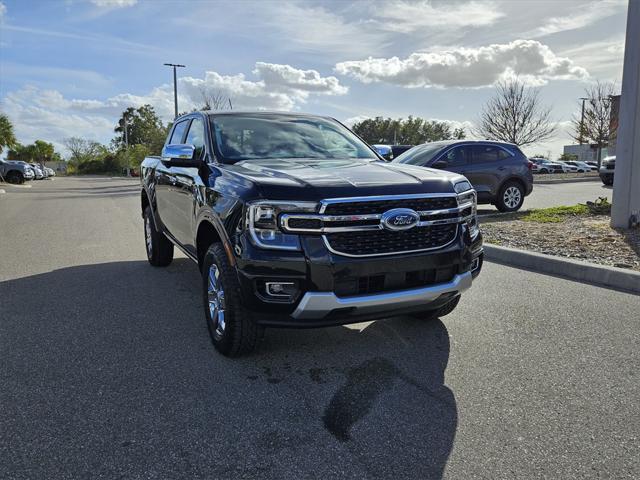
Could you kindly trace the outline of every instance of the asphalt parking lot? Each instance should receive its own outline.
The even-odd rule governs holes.
[[[430,324],[401,316],[374,323],[313,330],[268,330],[259,353],[233,361],[217,355],[210,343],[202,311],[197,267],[180,254],[167,269],[153,268],[146,262],[136,180],[57,178],[52,181],[32,182],[29,189],[2,185],[0,205],[0,478],[418,478],[640,478],[640,321],[640,297],[489,263],[454,313]],[[534,195],[550,196],[538,185]]]

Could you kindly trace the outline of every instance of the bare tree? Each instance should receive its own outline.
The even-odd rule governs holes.
[[[508,142],[520,146],[543,142],[554,136],[557,125],[551,121],[551,108],[540,105],[539,90],[526,87],[523,82],[516,79],[501,82],[497,85],[494,97],[489,100],[482,111],[479,124],[474,131],[474,135],[488,139]]]
[[[232,103],[231,98],[220,90],[209,90],[205,87],[201,87],[200,91],[203,104],[202,110],[232,110]]]
[[[597,145],[598,151],[598,165],[600,165],[602,153],[602,148],[608,144],[610,139],[616,133],[610,129],[611,101],[611,96],[613,96],[615,91],[615,85],[610,82],[597,83],[585,89],[585,96],[588,100],[585,102],[584,119],[582,122],[582,115],[574,115],[571,120],[573,129],[572,137],[579,142],[585,141]]]

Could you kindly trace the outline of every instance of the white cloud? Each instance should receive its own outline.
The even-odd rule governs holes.
[[[592,77],[602,80],[607,80],[621,83],[624,57],[625,41],[624,36],[613,37],[613,38],[584,43],[568,47],[560,52],[561,55],[571,58],[577,63],[588,69]]]
[[[541,85],[552,79],[583,79],[588,77],[588,73],[583,67],[575,66],[569,58],[559,57],[547,46],[539,42],[531,40],[516,40],[507,44],[497,44],[476,48],[459,47],[435,52],[413,53],[403,60],[397,57],[387,58],[369,58],[365,60],[340,62],[334,67],[337,73],[353,77],[364,83],[383,82],[406,87],[450,87],[473,88],[489,86],[502,79],[517,75],[530,84]]]
[[[112,9],[129,7],[135,5],[137,2],[137,0],[90,0],[92,4],[98,7],[103,8],[107,8]]]
[[[2,110],[8,114],[15,126],[17,135],[21,142],[31,142],[38,138],[51,141],[60,147],[65,137],[80,136],[107,143],[112,137],[115,122],[125,108],[151,104],[164,121],[172,121],[174,109],[172,84],[165,84],[154,88],[143,96],[125,92],[106,99],[80,99],[68,98],[56,90],[27,86],[7,94],[2,101]],[[221,93],[231,98],[235,109],[294,110],[306,102],[310,95],[342,95],[348,90],[334,77],[322,77],[316,70],[300,70],[290,66],[258,62],[253,73],[259,78],[255,81],[246,79],[243,74],[223,75],[209,70],[203,78],[183,77],[178,79],[179,109],[182,113],[202,106],[202,90]]]
[[[626,6],[626,0],[597,0],[589,3],[574,7],[569,15],[549,18],[546,23],[537,29],[532,35],[542,36],[555,33],[579,29],[589,26],[603,19],[619,13],[620,10]]]
[[[6,15],[7,9],[6,5],[1,1],[0,2],[0,21],[2,21]]]
[[[397,0],[383,3],[373,11],[373,15],[381,20],[380,27],[388,30],[406,33],[410,33],[425,29],[450,29],[464,27],[476,27],[490,25],[504,15],[493,2],[472,1],[456,4],[447,3],[440,6],[435,6],[429,1],[410,2],[403,0]]]

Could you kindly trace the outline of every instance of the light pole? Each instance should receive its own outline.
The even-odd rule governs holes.
[[[589,99],[585,97],[581,97],[580,100],[582,101],[581,116],[580,126],[579,143],[581,146],[583,143],[584,124],[585,106],[585,101],[589,100]]]
[[[640,224],[640,74],[640,50],[636,47],[640,41],[640,1],[630,1],[628,7],[624,67],[617,136],[616,159],[616,165],[614,179],[611,223],[613,227],[630,228]]]
[[[175,112],[174,118],[177,118],[178,114],[178,110],[177,87],[177,83],[176,68],[183,68],[186,66],[185,65],[166,63],[164,63],[165,66],[169,66],[173,68],[173,73],[174,95],[174,114]]]

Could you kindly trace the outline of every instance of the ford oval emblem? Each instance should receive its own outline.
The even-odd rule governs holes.
[[[385,229],[393,231],[399,231],[411,229],[417,225],[420,219],[419,214],[414,210],[403,208],[399,208],[386,211],[381,218],[381,223]]]

